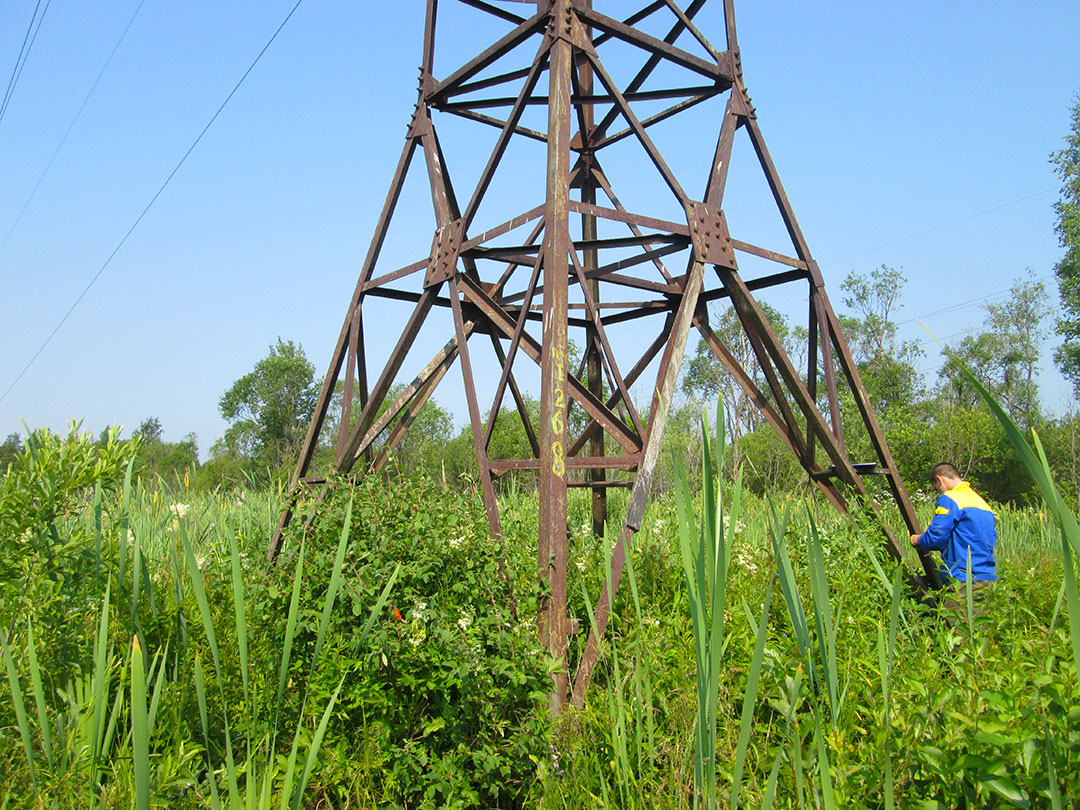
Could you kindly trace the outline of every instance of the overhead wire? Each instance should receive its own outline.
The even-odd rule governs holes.
[[[35,362],[114,258],[194,150],[258,63],[304,0],[297,0],[283,20],[201,131],[110,254],[28,362],[0,397],[2,403]]]
[[[29,24],[10,79],[3,100],[0,104],[0,121],[2,121],[28,58],[49,7],[51,0],[46,0],[42,9],[42,0],[38,0]],[[42,14],[38,17],[39,8]]]
[[[867,254],[888,247],[944,229],[1031,199],[1055,191],[1057,188],[1052,187],[1028,195],[964,217],[915,233],[894,240],[821,265],[826,267],[841,263]]]
[[[899,326],[933,316],[957,311],[966,307],[982,303],[1010,292],[1012,288],[1007,288],[975,299],[918,316],[896,323]],[[970,335],[980,328],[980,325],[974,325],[967,328],[939,338],[934,336],[916,341],[916,345],[920,347],[932,343],[937,343],[941,347],[947,341],[953,338]],[[946,365],[947,361],[936,366],[919,369],[918,373],[923,375],[938,371]],[[1041,282],[1053,277],[1053,273],[1033,279],[1032,282]]]
[[[991,299],[1005,294],[1011,292],[1011,287],[993,293],[953,305],[927,313],[915,316],[906,320],[897,322],[897,326],[905,325],[921,319],[952,312],[985,302]],[[1041,282],[1053,277],[1053,273],[1030,280],[1033,282]]]
[[[89,90],[68,127],[34,186],[0,245],[0,251],[2,251],[17,227],[59,154],[118,50],[128,33],[146,0],[140,1]]]

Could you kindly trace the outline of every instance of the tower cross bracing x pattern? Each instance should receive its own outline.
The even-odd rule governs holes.
[[[536,471],[539,492],[538,569],[545,586],[538,621],[543,644],[563,666],[554,679],[553,708],[583,701],[631,541],[641,524],[688,337],[695,330],[830,502],[844,512],[851,496],[866,496],[865,475],[881,475],[908,532],[920,528],[814,260],[773,163],[743,80],[732,0],[723,0],[725,50],[716,49],[694,22],[707,0],[655,0],[622,20],[607,14],[590,0],[456,0],[486,18],[497,18],[506,32],[441,79],[433,73],[438,16],[437,0],[428,0],[418,98],[402,151],[348,308],[290,486],[290,495],[267,554],[275,560],[300,493],[324,481],[309,468],[322,434],[336,429],[334,466],[339,472],[380,470],[454,363],[460,366],[490,532],[501,535],[495,480],[513,471]],[[573,680],[568,668],[567,567],[567,489],[578,485],[592,490],[594,532],[603,535],[610,487],[629,488],[604,590]],[[746,135],[763,185],[786,230],[787,245],[762,247],[729,230],[724,204],[733,148]],[[703,153],[700,199],[687,192],[658,145],[660,131],[697,134],[702,127],[677,124],[693,108],[718,98],[724,101],[710,161]],[[406,266],[384,266],[380,259],[408,173],[422,155],[434,213],[434,230],[411,231],[409,244],[431,248]],[[462,208],[435,121],[463,121],[495,138],[485,163]],[[805,370],[797,369],[755,296],[782,286],[803,291],[808,317]],[[530,166],[546,167],[544,187],[515,189],[535,196],[536,206],[510,214],[488,199],[497,180],[517,177],[522,164],[503,158],[521,144],[535,149]],[[751,369],[713,329],[708,304],[723,300],[735,311],[753,355]],[[605,171],[609,155],[622,150],[610,163],[621,167],[631,150],[637,161],[632,179],[653,177],[662,193],[628,206],[619,201],[622,176]],[[844,388],[877,457],[864,464],[848,459],[840,415]],[[490,449],[497,420],[518,418],[532,451],[526,458],[499,458]],[[388,326],[378,307],[388,299],[404,303],[409,312],[384,363],[372,363],[372,344],[384,344]],[[489,343],[499,377],[495,386],[478,387],[473,354]],[[421,329],[441,325],[448,340],[431,358],[414,356]],[[527,408],[527,387],[518,382],[539,367],[540,419]],[[881,516],[888,552],[901,560],[903,547]],[[570,333],[585,346],[579,368],[570,368]],[[646,385],[652,392],[647,412],[630,392]],[[922,556],[926,585],[940,585],[935,567]],[[636,345],[627,351],[626,326],[632,323]],[[745,279],[739,262],[760,269]],[[629,81],[614,79],[631,64]]]

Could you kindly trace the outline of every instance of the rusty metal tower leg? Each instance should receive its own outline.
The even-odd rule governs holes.
[[[538,562],[540,578],[547,588],[540,601],[538,626],[549,655],[562,664],[556,674],[551,708],[557,712],[565,705],[568,683],[566,667],[568,634],[566,607],[567,523],[567,332],[570,235],[569,237],[570,109],[572,57],[569,0],[555,0],[551,20],[547,168],[547,187],[545,208],[543,317],[541,375],[541,408],[539,484],[540,514]]]

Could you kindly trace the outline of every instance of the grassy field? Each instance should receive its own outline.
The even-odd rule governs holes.
[[[695,807],[1067,807],[1080,800],[1080,702],[1065,590],[1061,532],[1052,514],[1038,508],[1000,509],[999,582],[981,616],[945,615],[912,599],[882,549],[878,530],[866,517],[843,518],[805,496],[736,502],[734,485],[725,481],[721,511],[701,508],[709,490],[660,495],[650,507],[619,592],[603,658],[584,710],[551,722],[544,707],[550,672],[536,638],[535,496],[513,492],[503,495],[504,540],[489,539],[480,498],[433,481],[337,483],[306,536],[298,519],[277,566],[267,569],[263,556],[281,503],[273,492],[234,492],[210,496],[148,488],[118,476],[113,486],[73,487],[70,502],[47,522],[3,539],[3,677],[0,682],[0,807]],[[571,498],[570,608],[580,624],[574,656],[578,655],[612,542],[591,536],[586,492]],[[699,543],[698,523],[718,525],[720,544]]]

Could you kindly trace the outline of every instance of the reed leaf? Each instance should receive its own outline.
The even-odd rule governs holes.
[[[222,676],[218,647],[203,576],[195,557],[193,549],[185,527],[181,523],[180,532],[189,577],[198,608],[202,624],[219,682]]]
[[[131,718],[132,748],[135,788],[135,810],[150,810],[150,763],[145,660],[137,634],[132,637],[131,654]]]
[[[655,749],[655,732],[652,708],[652,687],[648,651],[643,644],[641,629],[644,625],[638,586],[632,554],[626,554],[626,571],[635,610],[636,625],[639,629],[637,652],[635,659],[634,681],[637,710],[635,721],[635,732],[639,769],[642,765],[641,756],[643,752],[652,762]],[[644,719],[644,731],[642,727],[642,715]]]
[[[1051,752],[1049,740],[1043,740],[1044,757],[1046,763],[1048,782],[1048,792],[1051,803],[1052,810],[1062,810],[1063,804],[1052,754]]]
[[[105,713],[108,676],[107,663],[108,641],[108,617],[111,600],[111,583],[107,583],[104,593],[99,621],[95,634],[92,684],[93,700],[93,745],[91,753],[95,772],[100,758],[103,754],[103,741],[106,718]]]
[[[143,561],[142,556],[142,545],[140,541],[141,532],[131,531],[133,551],[132,558],[131,580],[130,625],[133,631],[137,631],[139,626],[138,609],[141,593]]]
[[[302,542],[294,570],[293,582],[285,635],[282,648],[282,654],[279,667],[279,678],[276,703],[275,718],[279,716],[288,678],[292,648],[298,616],[302,582],[302,575],[305,547]]]
[[[279,797],[280,801],[280,810],[284,810],[291,805],[295,781],[299,742],[303,719],[303,712],[294,731],[293,741],[288,758]]]
[[[786,531],[790,516],[789,506],[785,508],[782,514],[778,513],[770,505],[771,517],[769,528],[782,592],[795,635],[799,653],[806,661],[806,671],[811,687],[816,693],[818,689],[818,682],[813,644],[810,636],[806,613],[798,589],[792,564],[786,544]]]
[[[381,614],[389,598],[391,592],[401,571],[401,564],[398,563],[388,580],[375,604],[372,608],[365,623],[362,628],[358,637],[358,642],[362,643],[364,639],[368,636],[376,621]]]
[[[123,684],[127,677],[127,662],[121,659],[118,677],[118,682],[102,740],[102,759],[106,758],[112,749],[113,741],[118,727],[124,704],[124,693]]]
[[[122,492],[120,516],[117,573],[117,581],[121,591],[121,600],[123,592],[126,567],[127,545],[128,530],[130,526],[130,504],[132,491],[131,486],[131,480],[134,462],[134,455],[129,461],[126,469]]]
[[[890,727],[890,668],[885,630],[879,626],[878,631],[878,656],[883,698],[882,723],[884,738],[883,746],[884,750],[885,762],[883,773],[885,801],[886,809],[893,810],[894,806],[892,765]]]
[[[732,810],[737,810],[742,778],[753,720],[753,714],[761,678],[761,673],[771,601],[776,579],[774,575],[766,595],[761,617],[755,635],[755,643],[742,706],[739,731],[733,768],[732,785],[729,805]]]
[[[94,484],[94,493],[91,508],[93,518],[94,536],[95,543],[94,547],[95,575],[100,590],[101,571],[103,567],[102,556],[102,550],[104,538],[102,519],[102,490],[100,480]]]
[[[815,722],[815,736],[818,752],[818,767],[817,772],[823,810],[835,810],[835,801],[830,766],[821,717],[820,707],[815,706],[814,716]]]
[[[38,724],[42,738],[42,746],[50,772],[54,771],[54,759],[51,732],[51,728],[36,651],[36,645],[32,625],[28,618],[27,625],[28,636],[27,645],[27,652],[31,678],[31,685],[37,714]]]
[[[38,788],[38,784],[34,759],[31,729],[26,711],[18,673],[6,641],[0,638],[0,648],[2,652],[12,696],[12,704],[15,712],[24,751],[29,766],[34,789],[36,795]]]
[[[238,645],[239,659],[245,705],[250,705],[249,684],[249,658],[248,637],[246,613],[246,601],[244,592],[240,557],[234,532],[228,532],[230,552],[231,577],[234,615],[234,623]]]
[[[778,750],[771,769],[762,798],[762,802],[759,810],[771,810],[775,800],[775,795],[782,758],[783,750]]]
[[[316,671],[321,650],[330,621],[333,608],[343,579],[342,574],[343,564],[351,526],[353,506],[353,497],[350,497],[346,510],[343,526],[341,531],[335,556],[334,565],[325,598],[311,664],[311,674]]]
[[[166,673],[165,661],[168,654],[168,645],[165,649],[155,653],[148,678],[154,680],[154,686],[151,695],[148,716],[148,725],[151,735],[155,728],[157,713],[163,692]]]
[[[808,510],[809,532],[809,566],[811,593],[814,606],[814,618],[820,652],[822,671],[830,713],[831,723],[835,726],[839,718],[839,700],[836,643],[836,628],[832,612],[824,559],[819,535],[813,515]]]
[[[196,650],[194,660],[194,676],[199,714],[205,746],[204,752],[207,764],[207,780],[209,784],[212,810],[222,810],[221,803],[213,767],[210,748],[210,738],[204,673],[200,653]]]

